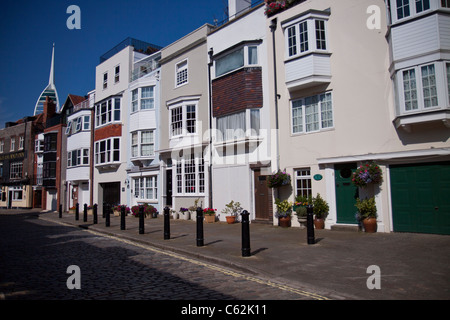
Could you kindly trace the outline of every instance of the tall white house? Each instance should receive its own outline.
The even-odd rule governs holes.
[[[376,197],[378,232],[404,231],[450,234],[450,201],[448,196],[450,183],[449,116],[449,54],[450,14],[448,1],[432,0],[361,1],[345,0],[315,0],[311,1],[292,1],[285,9],[268,13],[267,28],[272,33],[269,37],[269,61],[272,61],[270,99],[274,103],[272,128],[279,127],[275,142],[280,168],[290,173],[292,180],[291,187],[282,187],[277,190],[280,197],[293,201],[297,195],[321,195],[328,203],[330,208],[325,228],[357,227],[355,198]],[[352,183],[352,175],[358,167],[372,161],[381,167],[383,183],[360,187]],[[372,26],[375,17],[380,25]]]
[[[160,104],[160,65],[161,53],[159,51],[150,55],[134,61],[128,92],[129,101],[127,110],[128,122],[128,161],[126,186],[129,198],[127,202],[130,206],[145,204],[149,204],[155,207],[159,212],[163,209],[159,206],[161,190],[160,167],[158,154],[156,152],[159,147],[159,136],[160,124],[159,120]]]
[[[272,221],[272,190],[268,187],[265,179],[275,168],[271,159],[270,144],[271,140],[269,90],[269,71],[265,8],[263,3],[251,9],[247,2],[232,0],[229,4],[229,21],[211,32],[208,36],[208,47],[210,55],[210,65],[211,103],[213,138],[212,149],[212,195],[214,208],[220,213],[230,201],[239,202],[251,215],[250,220]],[[225,221],[225,215],[221,214],[220,220]],[[237,7],[242,9],[236,13]]]
[[[126,204],[129,185],[127,173],[128,164],[129,136],[128,122],[129,118],[129,103],[131,98],[129,94],[129,87],[134,63],[150,54],[160,49],[152,44],[130,38],[128,38],[103,55],[100,59],[100,63],[96,68],[95,94],[94,117],[92,123],[94,127],[94,202],[99,204],[99,210],[103,209],[103,202],[112,205]]]

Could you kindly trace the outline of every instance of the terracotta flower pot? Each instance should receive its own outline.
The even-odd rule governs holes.
[[[324,219],[319,218],[315,218],[314,221],[314,225],[316,229],[324,229],[325,223]]]
[[[226,219],[228,224],[232,224],[235,223],[236,217],[234,216],[226,216]]]
[[[215,221],[215,215],[205,215],[205,217],[204,218],[206,223],[214,223]]]
[[[367,218],[363,220],[363,224],[364,226],[365,232],[370,233],[375,233],[377,230],[377,219],[375,218]]]
[[[291,217],[289,216],[285,216],[287,217],[280,217],[279,220],[279,226],[285,228],[290,227],[291,225]]]

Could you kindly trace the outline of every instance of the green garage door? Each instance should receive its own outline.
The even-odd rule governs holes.
[[[450,234],[450,162],[434,163],[390,166],[390,172],[394,231],[442,234]]]

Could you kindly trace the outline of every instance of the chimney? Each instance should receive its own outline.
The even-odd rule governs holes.
[[[51,119],[56,112],[56,105],[52,99],[48,97],[46,97],[46,99],[44,103],[43,104],[43,117],[44,117],[43,122],[44,124],[48,121],[47,120]]]
[[[229,20],[231,20],[235,18],[239,15],[243,13],[251,8],[251,0],[228,0]]]

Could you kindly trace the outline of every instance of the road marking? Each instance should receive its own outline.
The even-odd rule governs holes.
[[[317,300],[331,300],[324,296],[295,288],[282,284],[276,283],[269,280],[265,280],[244,274],[211,264],[192,259],[173,252],[165,251],[154,247],[118,237],[87,229],[82,229],[82,231],[88,232],[94,235],[114,240],[137,247],[150,251],[168,256],[194,264],[237,278],[242,278],[249,281],[272,287],[295,294],[311,298]],[[73,225],[58,221],[47,219],[41,217],[40,219],[66,226],[74,227]]]

